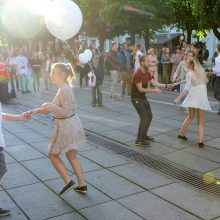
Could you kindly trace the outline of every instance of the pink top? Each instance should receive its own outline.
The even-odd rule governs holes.
[[[150,72],[153,71],[157,71],[158,67],[158,60],[156,55],[150,55],[152,54],[148,55],[147,59],[148,59],[149,66],[149,70]]]

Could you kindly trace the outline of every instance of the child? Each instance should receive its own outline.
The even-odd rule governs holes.
[[[92,68],[94,73],[96,77],[96,86],[94,87],[92,87],[92,107],[95,107],[97,103],[96,93],[97,91],[98,99],[98,104],[99,106],[103,106],[102,99],[102,85],[104,77],[104,71],[100,64],[99,63],[99,59],[98,57],[94,57],[93,59]]]
[[[86,140],[84,130],[82,126],[81,122],[79,118],[75,113],[76,107],[76,100],[74,97],[71,85],[72,81],[75,77],[73,70],[70,64],[57,63],[52,66],[51,76],[52,78],[52,82],[58,86],[59,90],[52,102],[43,104],[40,108],[29,111],[29,114],[46,114],[50,112],[53,113],[55,121],[55,127],[53,136],[48,148],[48,155],[53,165],[58,172],[64,180],[65,186],[58,195],[62,195],[74,188],[75,184],[71,179],[64,164],[62,160],[58,155],[65,152],[67,158],[71,165],[77,177],[79,186],[75,188],[75,191],[84,193],[88,190],[84,179],[83,173],[80,162],[77,158],[77,151],[85,144]]]
[[[30,118],[27,113],[24,113],[20,115],[12,115],[4,113],[2,113],[1,104],[0,102],[0,181],[6,172],[7,171],[6,166],[4,154],[4,150],[5,145],[2,132],[1,123],[2,125],[2,120],[5,121],[21,121],[25,122],[29,120]],[[0,209],[0,217],[6,216],[11,214],[9,210],[5,210],[1,208]]]

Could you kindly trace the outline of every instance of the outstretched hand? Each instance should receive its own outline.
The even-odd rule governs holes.
[[[22,113],[19,117],[20,121],[25,122],[29,121],[30,119],[31,121],[31,115],[27,112]]]

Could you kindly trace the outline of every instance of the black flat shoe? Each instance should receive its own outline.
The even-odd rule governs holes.
[[[84,186],[79,187],[79,186],[74,189],[74,191],[81,193],[86,193],[87,191],[87,186],[86,185]]]
[[[178,135],[177,137],[180,139],[185,140],[187,140],[187,137],[185,136]]]
[[[198,146],[202,148],[204,147],[204,143],[203,142],[199,142],[201,143],[198,143]]]
[[[63,195],[69,191],[73,188],[74,188],[75,184],[75,182],[71,180],[62,190],[59,194],[59,196]]]

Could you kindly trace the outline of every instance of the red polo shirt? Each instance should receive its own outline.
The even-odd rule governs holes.
[[[144,99],[146,98],[145,93],[140,93],[138,89],[137,88],[136,84],[138,83],[142,83],[142,87],[147,88],[148,86],[148,84],[153,78],[148,70],[144,71],[146,72],[144,74],[140,69],[139,67],[138,69],[134,74],[132,79],[131,92],[131,98],[134,99],[138,98],[140,99]]]
[[[5,79],[6,78],[7,81],[9,81],[9,77],[8,72],[7,70],[8,66],[6,63],[0,62],[0,78],[2,75]]]

